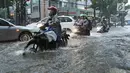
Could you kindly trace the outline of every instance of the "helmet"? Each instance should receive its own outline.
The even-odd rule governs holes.
[[[84,17],[82,16],[87,17],[87,15],[85,14],[80,14],[80,17]]]
[[[58,11],[58,10],[55,6],[51,6],[47,9],[49,10],[53,10]]]

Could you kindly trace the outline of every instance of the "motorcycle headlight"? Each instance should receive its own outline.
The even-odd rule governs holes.
[[[39,28],[43,26],[43,25],[44,24],[40,23],[38,24],[37,25],[38,29]]]
[[[78,32],[78,29],[73,29],[73,32]]]
[[[99,30],[103,27],[97,27],[97,30]]]

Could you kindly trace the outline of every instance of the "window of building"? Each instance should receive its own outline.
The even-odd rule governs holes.
[[[67,7],[67,2],[64,2],[64,7]]]
[[[71,6],[72,7],[74,7],[74,3],[72,1]]]
[[[39,8],[39,6],[34,6],[33,8],[33,12],[38,12]]]
[[[62,1],[59,2],[59,7],[62,7]]]

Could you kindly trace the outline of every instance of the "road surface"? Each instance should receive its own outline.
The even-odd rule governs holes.
[[[93,29],[91,36],[77,36],[76,38],[72,38],[69,40],[69,44],[68,47],[63,47],[53,51],[44,51],[43,53],[39,53],[33,54],[35,53],[29,53],[25,56],[23,56],[21,55],[23,51],[22,51],[26,43],[27,42],[10,42],[0,43],[0,73],[130,73],[130,44],[130,26],[125,26],[127,27],[112,27],[110,30],[110,32],[101,34],[100,33],[96,33],[96,29]]]

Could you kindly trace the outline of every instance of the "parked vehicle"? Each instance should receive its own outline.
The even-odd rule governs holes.
[[[27,40],[31,39],[32,34],[33,30],[24,26],[17,26],[8,21],[4,19],[0,18],[0,41],[3,41],[14,40],[18,39],[20,41],[29,41]]]

